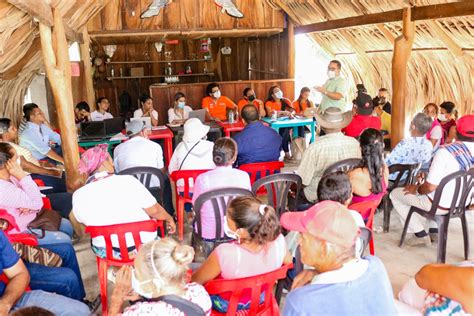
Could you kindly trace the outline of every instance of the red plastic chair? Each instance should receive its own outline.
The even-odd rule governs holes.
[[[356,211],[360,213],[366,223],[366,227],[373,231],[373,220],[375,212],[377,208],[381,202],[382,198],[380,198],[375,200],[356,203],[354,203],[348,206],[348,209]],[[369,246],[371,255],[375,255],[374,243],[374,239],[372,235]]]
[[[285,279],[287,274],[288,269],[292,268],[293,264],[287,264],[276,270],[268,273],[246,278],[236,279],[218,279],[212,280],[205,284],[206,291],[211,295],[216,295],[226,293],[231,293],[231,296],[229,300],[229,306],[226,314],[223,314],[213,310],[210,315],[236,315],[237,313],[237,306],[244,289],[250,289],[251,293],[251,300],[250,309],[244,314],[251,316],[257,315],[262,316],[275,316],[280,315],[278,304],[273,294],[273,288],[278,279]],[[260,304],[260,295],[265,288],[265,299],[263,304]]]
[[[180,170],[172,172],[170,178],[174,183],[176,200],[179,240],[183,240],[184,232],[184,217],[185,203],[192,203],[192,193],[190,190],[190,184],[189,186],[190,179],[193,179],[193,184],[199,175],[210,170]],[[182,180],[184,182],[183,191],[178,191],[178,187],[177,184],[178,180]]]
[[[107,293],[107,271],[109,266],[114,266],[133,265],[134,257],[129,255],[126,243],[125,234],[130,233],[132,234],[135,246],[138,249],[142,243],[140,235],[140,232],[156,232],[159,226],[158,220],[148,220],[146,221],[120,224],[105,226],[87,226],[85,232],[90,234],[91,238],[102,236],[105,240],[106,254],[105,258],[96,257],[97,261],[102,305],[102,315],[107,315],[108,310]],[[111,235],[116,235],[119,243],[120,253],[120,258],[115,257],[113,254]]]
[[[274,175],[272,174],[280,173],[282,168],[284,167],[284,163],[280,161],[274,161],[272,162],[266,162],[246,164],[240,166],[239,169],[248,173],[250,177],[251,186],[259,179],[263,178],[269,175]],[[257,195],[265,195],[266,193],[265,189],[261,188],[257,193]]]
[[[16,242],[21,243],[32,246],[37,246],[38,244],[37,238],[34,235],[22,233],[10,233],[10,231],[14,228],[19,229],[16,223],[15,218],[11,215],[5,210],[4,209],[0,209],[0,219],[5,220],[8,222],[8,226],[4,232],[11,243]]]
[[[43,197],[43,208],[46,209],[51,210],[52,208],[51,203],[48,197]],[[46,186],[43,180],[39,179],[33,179],[34,182],[39,186]]]
[[[37,240],[34,236],[27,234],[12,234],[10,235],[6,235],[10,242],[10,243],[17,242],[15,243],[20,243],[32,246],[36,246],[38,245]],[[3,282],[4,284],[8,284],[9,280],[6,275],[4,273],[0,274],[0,282]],[[29,286],[28,285],[25,289],[26,293],[27,292],[31,290]]]

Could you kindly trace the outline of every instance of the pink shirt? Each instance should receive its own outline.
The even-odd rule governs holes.
[[[194,186],[193,200],[192,201],[194,204],[199,195],[213,190],[225,188],[241,188],[251,190],[251,187],[249,175],[245,172],[237,169],[233,169],[230,165],[226,167],[218,167],[215,169],[202,174],[197,177]],[[216,224],[214,211],[211,202],[205,202],[201,209],[201,214],[203,229],[202,234],[205,239],[216,239]],[[223,228],[220,236],[218,238],[224,237]],[[222,222],[224,214],[221,213]]]
[[[18,233],[26,230],[29,223],[35,219],[37,211],[41,210],[43,203],[41,194],[38,187],[30,176],[26,176],[20,181],[13,177],[10,178],[10,181],[0,180],[0,209],[5,209],[8,213],[14,217],[19,230],[13,228],[11,233]],[[20,215],[21,208],[36,211],[24,215]]]

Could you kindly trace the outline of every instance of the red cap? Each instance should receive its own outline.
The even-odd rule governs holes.
[[[458,133],[463,136],[471,138],[474,138],[474,115],[464,115],[466,116],[462,116],[456,123],[457,127],[456,128]]]
[[[352,247],[360,233],[360,230],[352,216],[346,207],[339,203],[332,201],[323,201],[315,205],[306,211],[302,212],[287,212],[282,215],[280,221],[282,226],[288,230],[297,231],[303,233],[308,233],[318,238],[339,246],[348,247]]]

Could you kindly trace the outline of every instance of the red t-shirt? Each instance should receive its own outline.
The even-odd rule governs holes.
[[[356,114],[353,118],[350,124],[342,130],[346,136],[355,137],[359,137],[363,130],[367,128],[373,128],[379,130],[381,129],[381,122],[380,118],[372,115],[367,116]]]

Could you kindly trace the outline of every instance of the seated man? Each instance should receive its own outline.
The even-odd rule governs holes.
[[[260,118],[261,117],[265,117],[266,115],[264,104],[262,100],[256,98],[256,96],[255,92],[252,88],[248,87],[243,90],[243,99],[241,99],[238,103],[238,107],[239,113],[242,117],[242,110],[245,106],[249,104],[253,104],[258,110]]]
[[[373,128],[379,130],[381,129],[381,121],[379,117],[372,116],[373,110],[374,109],[371,97],[368,95],[360,92],[354,102],[356,109],[356,114],[353,118],[349,125],[341,131],[347,136],[358,138],[364,129],[369,128]]]
[[[315,115],[318,123],[327,135],[316,138],[304,153],[299,167],[295,172],[302,177],[304,188],[301,197],[312,203],[317,200],[316,194],[319,181],[327,167],[337,162],[345,159],[361,157],[360,146],[358,142],[354,138],[346,136],[341,133],[341,129],[348,125],[351,120],[351,112],[347,112],[343,113],[339,108],[334,107],[330,107],[321,114]]]
[[[282,139],[280,135],[273,129],[262,124],[259,120],[259,114],[257,108],[253,105],[250,104],[243,107],[242,112],[242,117],[245,127],[241,132],[237,134],[234,138],[238,146],[238,153],[236,165],[240,166],[244,164],[262,162],[278,161],[280,156]]]
[[[431,128],[432,122],[431,118],[425,114],[421,113],[417,113],[413,119],[410,126],[410,137],[406,138],[396,145],[396,146],[385,160],[387,166],[398,164],[407,164],[405,165],[420,163],[424,164],[430,162],[432,155],[433,148],[432,144],[425,136],[426,132]],[[392,173],[389,177],[390,180],[395,180],[397,175]]]
[[[61,140],[59,134],[53,131],[50,127],[45,124],[45,116],[41,109],[35,103],[28,103],[23,108],[24,116],[27,122],[26,126],[20,136],[20,145],[31,151],[31,152],[35,159],[41,160],[46,159],[55,164],[60,163],[64,163],[63,157],[60,155],[61,151]]]
[[[2,230],[0,231],[0,271],[5,274],[9,282],[6,284],[0,281],[0,315],[8,315],[9,312],[23,307],[34,306],[41,307],[48,310],[56,315],[91,315],[87,305],[81,302],[56,294],[50,293],[40,290],[24,291],[29,284],[30,276],[24,264],[20,259],[18,255],[14,250]]]
[[[281,216],[281,225],[288,230],[301,232],[302,236],[300,243],[301,260],[303,264],[311,266],[314,270],[305,270],[295,278],[291,292],[287,296],[283,312],[283,316],[304,315],[396,315],[392,289],[386,270],[381,260],[373,256],[369,256],[362,258],[356,258],[354,248],[355,242],[360,231],[351,215],[345,207],[336,202],[325,202],[305,212],[286,212]],[[374,296],[378,299],[366,299]]]
[[[79,125],[80,123],[87,122],[91,121],[91,117],[90,108],[87,102],[83,101],[77,104],[74,110],[75,114],[75,121],[76,125]]]
[[[64,175],[61,170],[54,168],[44,168],[29,150],[16,144],[15,141],[18,136],[18,131],[9,118],[0,118],[0,141],[10,144],[16,152],[20,158],[20,165],[26,172],[31,173],[32,178],[42,180],[46,186],[50,186],[54,188],[47,191],[43,191],[44,194],[51,193],[66,192],[66,185]]]
[[[202,99],[202,108],[207,110],[212,119],[223,121],[227,121],[227,109],[237,110],[237,105],[231,100],[227,97],[221,95],[221,92],[217,83],[210,83],[206,88],[206,92],[207,96]]]
[[[455,172],[462,170],[468,171],[474,164],[474,115],[467,115],[462,117],[458,120],[456,128],[459,141],[442,147],[436,152],[429,170],[426,180],[423,184],[411,185],[401,188],[396,188],[391,192],[390,197],[394,208],[400,216],[402,221],[402,225],[404,225],[409,211],[412,206],[428,211],[431,209],[435,191],[443,178]],[[415,212],[411,218],[407,233],[414,233],[405,242],[405,244],[412,245],[429,245],[432,239],[437,240],[437,227],[435,223],[430,223],[429,236],[425,229],[423,222],[423,218]],[[437,213],[442,215],[447,213],[445,209],[450,207],[455,189],[455,183],[450,183],[445,187],[441,197]]]
[[[387,89],[385,88],[380,88],[377,95],[373,100],[375,106],[377,104],[382,106],[383,111],[391,115],[391,104],[389,101],[389,94]]]
[[[168,177],[166,177],[166,171],[164,167],[163,154],[162,148],[159,144],[148,139],[148,133],[145,125],[143,121],[131,121],[126,128],[126,133],[131,138],[127,141],[118,145],[114,151],[114,164],[116,172],[118,173],[126,169],[137,167],[152,167],[158,169],[160,169],[166,178],[163,186],[164,194],[164,201],[161,201],[169,214],[174,214],[174,209],[172,203],[172,195],[170,183]],[[151,192],[156,194],[157,190],[153,188],[159,188],[160,186],[159,180],[155,177],[153,177],[150,182]]]

